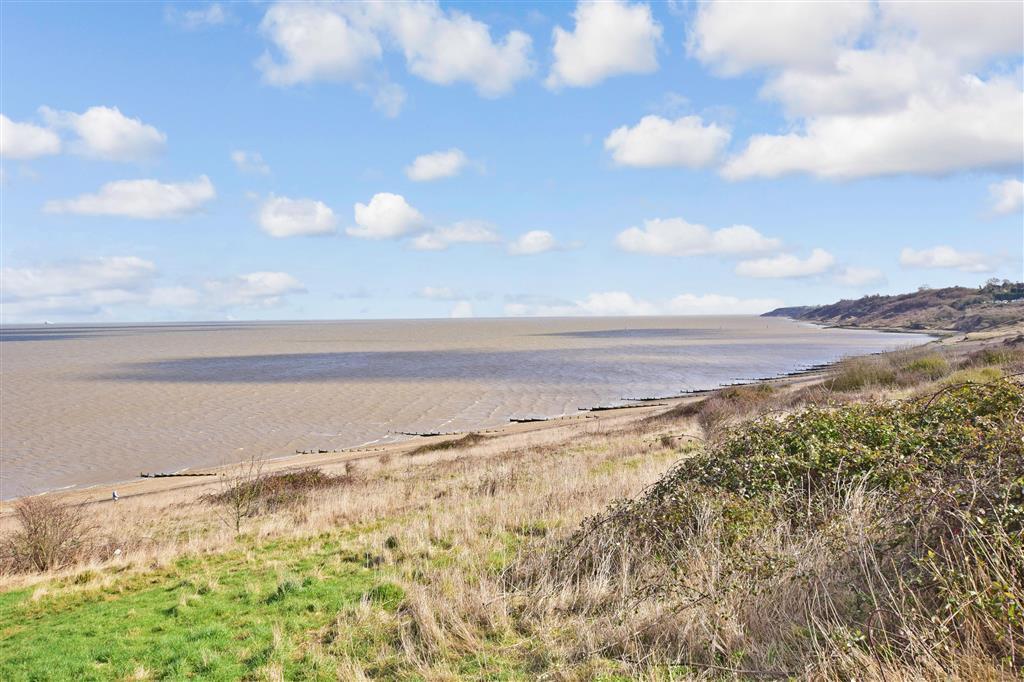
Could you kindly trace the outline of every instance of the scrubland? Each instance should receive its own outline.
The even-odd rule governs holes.
[[[514,434],[479,435],[315,469],[266,473],[253,463],[226,470],[216,483],[98,505],[71,506],[58,496],[23,499],[4,527],[0,581],[0,679],[369,679],[606,680],[633,679],[1018,680],[1024,670],[1024,367],[1024,341],[1011,336],[962,344],[950,343],[845,361],[816,378],[734,387],[660,408]]]

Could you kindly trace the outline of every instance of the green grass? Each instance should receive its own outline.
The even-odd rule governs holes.
[[[312,632],[328,626],[343,609],[359,603],[364,594],[377,608],[394,609],[401,593],[362,565],[362,555],[343,549],[337,538],[324,537],[254,544],[243,550],[180,560],[165,570],[114,577],[110,584],[76,585],[74,580],[51,583],[43,597],[33,601],[31,589],[0,594],[0,680],[101,680],[143,676],[151,678],[224,680],[265,676],[270,669],[279,668],[287,679],[337,679],[331,659],[310,660],[302,649]]]

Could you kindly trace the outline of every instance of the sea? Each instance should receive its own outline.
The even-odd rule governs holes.
[[[227,463],[254,456],[282,458],[303,450],[331,450],[378,444],[409,438],[408,433],[468,431],[499,427],[513,418],[545,418],[579,413],[579,409],[628,403],[632,399],[673,397],[687,392],[782,375],[849,356],[913,346],[931,339],[923,335],[826,328],[784,319],[749,316],[697,317],[531,318],[244,323],[6,326],[0,328],[0,498],[128,480],[144,472],[164,473]]]

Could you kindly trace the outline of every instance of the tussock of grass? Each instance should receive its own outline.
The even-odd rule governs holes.
[[[453,439],[430,443],[419,446],[408,453],[409,456],[415,456],[434,452],[467,448],[481,443],[489,439],[488,437],[477,433],[470,433],[461,437]]]
[[[868,389],[899,387],[908,387],[939,379],[949,374],[952,370],[950,362],[941,352],[934,351],[910,350],[880,355],[852,358],[840,363],[829,385],[833,391],[846,392]]]
[[[239,496],[251,497],[257,501],[257,510],[263,512],[294,506],[304,500],[307,494],[344,485],[351,482],[351,475],[330,475],[317,468],[309,468],[296,471],[289,471],[262,476],[239,482],[232,488],[204,496],[205,501],[215,504],[224,504]],[[239,486],[245,490],[239,491]]]

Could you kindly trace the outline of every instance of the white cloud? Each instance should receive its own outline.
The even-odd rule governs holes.
[[[381,43],[358,5],[336,4],[277,3],[268,9],[260,25],[261,32],[272,41],[280,53],[281,60],[277,61],[267,52],[256,62],[265,80],[272,85],[286,86],[319,80],[347,81],[361,77],[368,63],[378,60],[382,54]]]
[[[516,301],[505,303],[504,312],[510,316],[615,316],[757,314],[782,306],[782,300],[771,298],[761,298],[741,299],[736,297],[714,294],[699,295],[686,293],[661,302],[654,302],[637,298],[627,292],[612,291],[591,293],[585,298],[571,303]]]
[[[974,0],[962,0],[937,3],[890,2],[879,3],[883,24],[896,32],[909,32],[916,41],[928,48],[970,63],[984,60],[992,56],[1008,54],[1019,55],[1024,39],[1024,4],[1017,2],[988,2],[980,4]]]
[[[491,224],[485,222],[468,220],[457,222],[449,226],[435,228],[430,231],[418,236],[411,241],[412,248],[417,250],[436,251],[447,249],[450,245],[460,243],[495,243],[500,241],[500,237]]]
[[[1008,179],[1001,182],[989,185],[989,189],[992,205],[991,209],[993,213],[1001,215],[1019,212],[1024,204],[1024,182],[1014,179]]]
[[[368,204],[358,203],[354,206],[355,223],[359,226],[347,228],[346,233],[354,237],[370,239],[389,239],[403,236],[424,226],[425,222],[423,215],[407,203],[401,195],[389,193],[376,193]]]
[[[216,196],[215,188],[207,176],[203,175],[191,182],[165,183],[152,179],[124,180],[106,183],[95,194],[84,194],[72,199],[48,201],[44,206],[45,212],[117,216],[144,219],[176,218],[198,211]]]
[[[412,180],[418,182],[431,181],[458,175],[469,162],[468,158],[459,148],[452,148],[445,151],[440,151],[418,156],[405,170],[407,177]]]
[[[296,236],[306,236],[331,234],[335,232],[336,218],[332,209],[322,202],[311,199],[295,199],[270,195],[263,203],[258,214],[258,220],[262,230],[270,236],[280,238]]]
[[[166,143],[166,134],[136,118],[130,118],[122,114],[117,107],[94,106],[79,114],[72,112],[54,110],[44,106],[39,111],[52,127],[71,129],[78,137],[71,145],[71,151],[84,156],[112,161],[138,161],[148,159],[162,152]]]
[[[645,220],[643,228],[631,227],[618,234],[616,238],[616,246],[625,251],[661,255],[681,256],[746,254],[771,251],[780,248],[781,240],[766,237],[750,226],[739,225],[713,230],[703,225],[689,223],[681,218]]]
[[[854,287],[884,282],[886,278],[881,270],[875,268],[854,266],[845,266],[837,271],[835,275],[835,280],[839,285]]]
[[[750,315],[763,313],[783,305],[782,299],[770,298],[761,298],[741,299],[737,297],[712,294],[701,295],[683,294],[669,300],[666,310],[669,314],[680,315],[719,315],[726,314],[741,315]]]
[[[165,10],[165,20],[169,23],[177,25],[188,30],[195,30],[212,26],[220,25],[226,22],[229,15],[221,4],[215,2],[205,7],[188,10],[181,10],[169,5]]]
[[[212,304],[221,307],[272,307],[280,304],[285,295],[303,293],[307,291],[300,281],[288,273],[260,271],[236,276],[231,278],[205,281],[203,287]]]
[[[390,3],[365,4],[353,3],[319,4],[277,3],[269,8],[261,23],[261,30],[277,48],[279,59],[265,53],[257,63],[267,83],[284,86],[321,80],[361,82],[370,64],[380,61],[385,46],[394,45],[403,53],[409,72],[431,82],[446,85],[458,82],[470,82],[484,97],[495,97],[509,92],[517,81],[529,75],[533,67],[529,57],[532,39],[521,31],[510,31],[500,40],[493,40],[488,26],[457,10],[445,11],[435,2],[409,1]],[[398,99],[394,90],[385,96],[384,111],[393,110]]]
[[[604,141],[604,146],[612,155],[614,162],[618,165],[640,167],[666,167],[670,166],[694,168],[703,167],[715,162],[731,138],[730,132],[714,123],[705,125],[699,116],[687,116],[672,120],[653,115],[644,116],[635,127],[622,126],[612,131]]]
[[[134,256],[115,256],[86,259],[40,267],[17,268],[7,267],[0,269],[0,291],[5,301],[13,301],[75,296],[88,292],[137,289],[156,275],[157,270],[154,263]]]
[[[1019,72],[1009,77],[1005,64],[991,61],[1004,56],[1017,60],[1024,37],[1024,7],[1019,3],[944,2],[940,3],[748,3],[715,1],[701,5],[689,48],[696,56],[730,74],[761,68],[769,71],[761,96],[781,102],[789,119],[783,133],[753,135],[742,152],[725,162],[722,176],[734,180],[802,173],[838,180],[898,174],[942,175],[962,171],[1019,167],[1024,139],[1024,101]]]
[[[757,278],[792,278],[805,277],[824,273],[832,267],[835,261],[834,257],[823,249],[815,248],[807,258],[803,259],[791,254],[782,254],[772,257],[742,261],[737,265],[735,271],[738,275]]]
[[[238,170],[247,173],[261,174],[265,175],[270,173],[270,168],[259,152],[240,150],[235,150],[231,152],[231,158]]]
[[[22,123],[13,121],[5,115],[0,114],[0,156],[12,159],[26,160],[59,153],[61,149],[61,141],[58,135],[51,130],[29,123]]]
[[[500,41],[493,40],[487,25],[458,10],[444,11],[435,1],[369,4],[368,10],[390,34],[402,49],[410,72],[435,84],[448,85],[458,82],[472,83],[480,95],[486,97],[498,97],[511,91],[516,82],[528,76],[534,70],[529,54],[533,43],[527,34],[516,30],[509,31]]]
[[[592,86],[611,76],[632,73],[650,73],[658,70],[657,47],[661,40],[662,28],[653,18],[649,6],[645,4],[632,4],[616,0],[601,2],[581,0],[573,13],[575,28],[571,33],[558,26],[553,29],[553,50],[555,62],[545,83],[548,88],[557,89],[564,86],[581,87]]]
[[[815,68],[828,65],[841,45],[852,43],[872,19],[872,5],[866,0],[801,3],[782,0],[775,2],[731,2],[727,0],[714,0],[700,5],[689,39],[689,51],[704,63],[714,66],[722,73],[732,76],[747,70],[769,67],[790,67]]]
[[[950,246],[942,245],[928,249],[916,250],[908,247],[901,250],[900,257],[900,264],[906,267],[936,269],[952,269],[974,273],[991,271],[993,267],[986,256],[980,253],[959,251]]]
[[[751,138],[745,150],[724,164],[723,175],[732,181],[754,177],[773,177],[796,172],[807,172],[824,178],[841,179],[908,173],[939,175],[961,170],[1003,168],[1019,164],[1024,143],[1024,101],[1015,78],[994,78],[986,82],[968,76],[939,97],[911,96],[906,107],[895,111],[857,115],[833,115],[808,119],[804,131],[779,135],[756,135]]]
[[[123,318],[126,313],[147,308],[174,312],[278,305],[286,295],[305,292],[303,285],[292,276],[281,272],[256,272],[228,278],[207,280],[200,288],[179,285],[155,286],[159,272],[154,262],[134,256],[108,256],[67,261],[32,267],[5,267],[0,270],[1,314],[5,320],[37,321],[44,316],[79,320],[89,317]]]
[[[452,307],[449,316],[452,318],[472,318],[474,315],[473,305],[468,301],[460,301]]]
[[[508,245],[508,252],[512,255],[530,255],[537,254],[553,250],[558,246],[556,239],[550,232],[542,230],[532,230],[523,234],[518,237]]]

